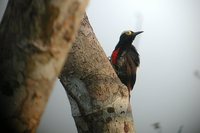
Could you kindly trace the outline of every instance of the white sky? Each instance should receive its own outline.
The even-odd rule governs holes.
[[[155,133],[159,132],[153,129],[152,124],[156,122],[160,122],[162,129],[162,133],[177,133],[179,126],[184,125],[182,133],[200,133],[200,95],[200,79],[196,78],[194,74],[196,70],[200,72],[200,14],[200,1],[198,0],[114,0],[91,0],[90,4],[87,10],[88,16],[96,34],[103,48],[108,56],[109,56],[117,43],[121,32],[128,29],[135,30],[142,30],[145,32],[137,37],[134,43],[136,46],[141,57],[141,65],[138,72],[137,82],[132,93],[131,101],[133,106],[133,110],[137,133]],[[51,133],[77,133],[73,120],[69,104],[64,90],[59,82],[57,82],[38,130],[38,133],[42,133],[46,132]],[[2,15],[6,0],[0,0],[0,18]]]

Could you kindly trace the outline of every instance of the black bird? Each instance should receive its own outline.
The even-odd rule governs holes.
[[[138,53],[136,49],[132,44],[133,41],[137,35],[143,32],[143,31],[136,32],[130,31],[126,31],[121,34],[119,41],[114,50],[111,56],[111,63],[116,73],[120,79],[122,83],[126,85],[128,89],[129,93],[129,99],[130,97],[130,91],[132,90],[136,80],[136,75],[137,67],[139,66],[140,62],[139,54]]]

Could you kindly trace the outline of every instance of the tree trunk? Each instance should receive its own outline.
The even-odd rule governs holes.
[[[65,88],[69,98],[71,106],[72,113],[79,133],[135,133],[133,122],[132,114],[130,105],[129,100],[128,89],[120,81],[113,69],[108,59],[99,44],[92,29],[86,15],[81,23],[81,26],[75,41],[69,54],[68,59],[61,74],[60,79],[61,82]]]
[[[7,133],[31,133],[35,132],[48,99],[49,95],[51,92],[54,82],[60,71],[64,63],[66,55],[70,49],[73,40],[83,14],[86,6],[87,0],[10,0],[9,2],[2,21],[0,25],[0,78],[0,132]]]

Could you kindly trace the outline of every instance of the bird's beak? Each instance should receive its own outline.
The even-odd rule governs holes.
[[[141,33],[143,33],[143,31],[139,31],[134,33],[135,35],[135,36]]]

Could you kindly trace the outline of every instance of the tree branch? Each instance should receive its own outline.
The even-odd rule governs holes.
[[[132,115],[129,100],[128,89],[120,81],[113,69],[103,50],[100,46],[92,29],[89,23],[87,16],[85,15],[84,19],[82,20],[80,28],[74,44],[71,51],[70,51],[68,59],[61,74],[60,79],[61,82],[65,88],[69,98],[71,106],[73,116],[79,133],[130,133],[135,133],[134,128]]]
[[[1,130],[5,130],[5,132],[19,133],[30,132],[35,132],[37,126],[46,104],[55,80],[61,69],[65,60],[66,55],[70,49],[76,32],[79,26],[81,18],[88,0],[20,0],[10,0],[9,2],[2,21],[0,25],[0,73],[1,77],[0,82],[0,106],[1,110],[0,114]]]

